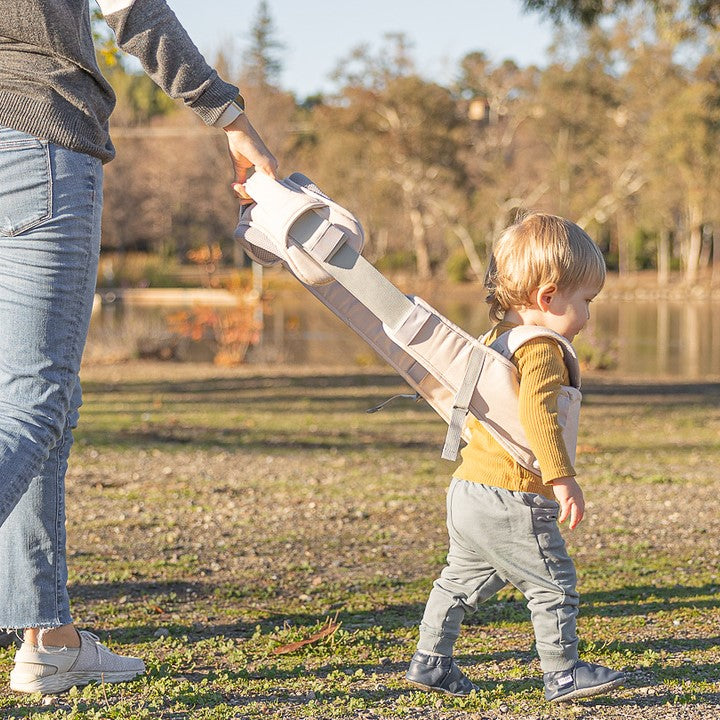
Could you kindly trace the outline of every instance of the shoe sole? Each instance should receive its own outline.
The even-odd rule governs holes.
[[[10,683],[10,689],[16,692],[30,693],[54,694],[66,691],[73,687],[86,685],[93,682],[104,683],[117,683],[129,681],[144,673],[145,669],[132,671],[118,672],[106,672],[102,673],[96,672],[89,673],[74,672],[63,673],[59,675],[33,679],[25,681],[14,681],[11,672]]]
[[[624,679],[619,679],[604,684],[586,688],[579,689],[564,695],[555,698],[549,701],[554,703],[565,702],[576,699],[589,697],[603,693],[621,686],[624,684]]]
[[[456,697],[466,697],[470,693],[454,693],[441,687],[431,686],[424,685],[414,681],[405,678],[405,681],[409,684],[422,690],[430,692],[439,692]]]

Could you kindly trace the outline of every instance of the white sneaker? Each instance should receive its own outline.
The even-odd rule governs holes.
[[[15,665],[10,674],[10,689],[19,692],[51,694],[64,691],[74,686],[84,685],[94,681],[109,683],[128,681],[145,671],[145,665],[142,659],[117,655],[101,644],[98,637],[87,631],[79,631],[81,644],[79,649],[39,647],[28,642],[24,642],[16,654],[14,661]]]

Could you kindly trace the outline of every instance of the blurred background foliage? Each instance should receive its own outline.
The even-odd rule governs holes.
[[[611,269],[624,276],[639,270],[653,271],[661,285],[679,274],[688,284],[707,279],[720,283],[720,39],[717,29],[720,1],[708,0],[576,0],[524,0],[527,11],[545,13],[556,19],[556,37],[546,67],[522,67],[510,60],[494,64],[479,50],[462,58],[453,83],[445,87],[427,80],[413,58],[410,39],[400,34],[387,35],[379,51],[359,46],[337,61],[333,95],[298,98],[277,85],[283,58],[266,2],[261,0],[243,51],[229,47],[210,60],[224,77],[238,84],[246,98],[249,116],[279,160],[282,175],[300,170],[359,216],[367,234],[366,256],[383,269],[425,279],[473,280],[481,274],[490,244],[499,231],[527,209],[543,210],[567,216],[586,228],[603,249]],[[110,127],[118,156],[107,168],[103,243],[106,256],[144,253],[170,264],[186,264],[189,250],[220,244],[224,263],[241,263],[231,237],[238,208],[229,188],[231,173],[223,134],[208,128],[162,93],[146,76],[132,72],[99,17],[95,21],[99,60],[119,99]],[[111,269],[101,281],[108,285],[118,282]]]

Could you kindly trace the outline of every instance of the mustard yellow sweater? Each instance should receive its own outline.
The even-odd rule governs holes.
[[[539,493],[553,499],[551,481],[557,478],[575,475],[557,420],[557,400],[560,386],[569,384],[569,377],[560,346],[551,338],[537,338],[521,346],[512,358],[519,372],[519,414],[530,445],[539,463],[542,477],[537,476],[517,463],[476,419],[471,418],[468,423],[471,435],[469,442],[462,451],[462,462],[454,474],[457,478],[516,491]],[[489,344],[515,325],[504,321],[494,327],[485,341]]]

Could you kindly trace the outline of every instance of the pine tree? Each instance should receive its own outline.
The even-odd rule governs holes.
[[[244,75],[247,82],[257,87],[277,86],[282,68],[282,64],[277,55],[284,45],[276,39],[274,24],[266,0],[260,1],[255,21],[250,31],[251,43],[245,60]]]

